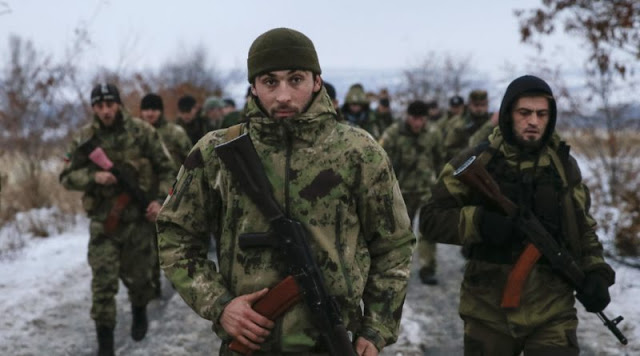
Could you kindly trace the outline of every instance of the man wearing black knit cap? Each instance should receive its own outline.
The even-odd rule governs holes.
[[[184,129],[191,140],[192,144],[194,144],[209,131],[209,126],[206,119],[199,114],[200,109],[195,98],[190,95],[184,95],[179,99],[177,104],[178,108],[176,123],[177,124],[184,128]]]
[[[515,79],[507,88],[501,105],[497,128],[489,138],[489,142],[465,150],[445,165],[428,204],[423,208],[421,216],[421,231],[435,237],[438,242],[461,245],[468,260],[461,289],[459,312],[465,324],[464,355],[518,355],[522,351],[527,355],[578,355],[579,351],[576,333],[578,322],[575,308],[574,287],[555,271],[543,256],[528,274],[520,295],[519,303],[503,300],[503,292],[511,271],[523,252],[527,242],[509,217],[475,189],[470,188],[454,176],[455,169],[472,156],[476,156],[499,186],[501,192],[518,206],[519,211],[533,214],[552,237],[567,249],[585,275],[584,282],[576,296],[589,312],[601,312],[610,301],[608,287],[614,283],[615,271],[603,260],[603,250],[596,234],[596,223],[589,213],[590,198],[576,161],[569,153],[569,148],[555,132],[557,110],[555,98],[548,84],[540,78],[528,75]]]
[[[84,192],[82,203],[90,219],[89,232],[88,260],[92,271],[92,299],[91,318],[95,320],[99,347],[98,356],[114,355],[114,328],[116,324],[116,296],[120,279],[128,289],[129,298],[132,305],[132,318],[131,337],[138,342],[145,337],[147,330],[146,304],[153,298],[154,287],[150,272],[155,255],[151,237],[155,230],[154,222],[161,205],[170,188],[176,173],[176,169],[164,146],[158,133],[152,126],[141,120],[132,117],[123,109],[117,87],[111,84],[99,84],[91,91],[92,121],[78,131],[68,152],[68,162],[59,178],[65,188]]]

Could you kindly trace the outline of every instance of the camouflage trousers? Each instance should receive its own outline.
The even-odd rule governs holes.
[[[579,356],[579,350],[576,333],[577,327],[577,320],[573,318],[551,322],[535,329],[529,334],[524,337],[515,337],[493,330],[478,320],[470,318],[465,318],[464,331],[464,356],[507,356],[520,355],[523,351],[525,356]]]
[[[418,261],[421,267],[426,269],[429,273],[434,274],[436,271],[437,264],[436,257],[437,248],[434,239],[421,235],[418,229],[414,227],[414,231],[418,240],[417,247],[416,249],[418,254]],[[421,202],[409,195],[403,195],[409,216],[412,224],[416,221],[415,218],[417,211],[420,208]]]
[[[155,224],[145,221],[139,221],[131,223],[121,223],[113,234],[105,235],[102,222],[92,220],[90,224],[90,239],[88,249],[88,261],[92,271],[92,300],[91,317],[98,324],[110,327],[114,327],[116,323],[116,304],[115,297],[118,291],[120,279],[127,288],[130,302],[134,306],[144,306],[154,297],[154,287],[152,281],[152,274],[153,256],[157,256],[153,251],[151,238],[155,236]]]

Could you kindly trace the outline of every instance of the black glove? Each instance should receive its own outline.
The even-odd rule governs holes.
[[[582,303],[587,311],[595,313],[600,312],[610,303],[610,297],[608,289],[609,284],[605,277],[600,272],[591,272],[586,274],[581,290],[576,294],[576,298]]]
[[[513,220],[505,215],[488,210],[482,209],[480,213],[480,218],[479,229],[482,239],[488,243],[495,245],[501,245],[506,243],[512,238],[514,227]]]

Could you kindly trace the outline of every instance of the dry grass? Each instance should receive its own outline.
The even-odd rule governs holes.
[[[18,152],[8,152],[0,157],[0,167],[3,167],[2,178],[2,190],[0,194],[0,224],[4,224],[15,219],[17,213],[39,208],[56,207],[61,215],[73,215],[82,212],[80,197],[81,193],[68,191],[58,182],[58,176],[63,164],[61,153],[54,150],[46,160],[36,161]],[[47,230],[35,217],[32,222],[32,228],[30,232],[35,236],[47,236]]]

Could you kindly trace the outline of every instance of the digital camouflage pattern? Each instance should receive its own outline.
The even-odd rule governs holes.
[[[161,116],[154,126],[161,138],[173,161],[176,166],[176,172],[181,164],[188,155],[193,145],[184,128],[176,124],[167,121],[165,117]]]
[[[272,120],[251,100],[247,112],[250,122],[248,130],[274,191],[274,195],[289,217],[300,221],[309,232],[311,245],[329,291],[336,299],[348,330],[373,342],[379,349],[396,341],[407,285],[412,249],[415,241],[398,184],[389,161],[382,148],[365,131],[335,122],[335,111],[326,92],[323,88],[304,114],[285,120]],[[268,231],[270,225],[256,207],[233,181],[231,175],[215,154],[214,147],[225,141],[226,129],[208,134],[195,146],[180,171],[173,195],[167,198],[158,219],[159,243],[161,266],[182,297],[198,314],[214,323],[214,329],[224,341],[229,339],[219,323],[220,314],[232,298],[273,286],[285,277],[285,267],[277,252],[267,248],[239,249],[238,236],[243,233]],[[264,352],[303,352],[312,349],[319,339],[318,331],[311,325],[311,317],[304,303],[298,303],[280,319],[271,335],[262,346]],[[211,232],[216,237],[219,266],[207,259],[208,242]],[[364,304],[364,317],[360,306],[361,299]]]
[[[487,141],[489,136],[494,130],[496,126],[490,119],[484,123],[475,133],[473,133],[469,139],[468,147],[474,147],[483,142]]]
[[[464,115],[454,117],[448,120],[447,121],[446,135],[444,137],[444,149],[447,161],[454,157],[463,150],[467,148],[469,144],[469,140],[472,135],[489,120],[491,114],[484,115],[480,117],[473,117],[470,112],[467,111]]]
[[[414,134],[403,121],[393,125],[383,133],[380,142],[391,160],[407,209],[409,216],[412,222],[419,208],[426,204],[431,195],[431,188],[435,183],[438,174],[437,170],[442,161],[443,157],[441,137],[437,131],[432,129],[431,123],[427,122],[420,133]],[[433,240],[427,236],[422,236],[418,244],[418,254],[420,265],[432,274],[436,272],[436,246]]]
[[[466,150],[445,166],[433,191],[433,196],[421,214],[421,231],[437,238],[438,242],[451,244],[462,245],[470,259],[466,266],[461,291],[459,311],[463,320],[481,324],[502,334],[514,337],[522,337],[542,328],[547,328],[549,339],[539,342],[552,342],[560,333],[566,343],[565,330],[574,330],[577,323],[573,288],[553,271],[543,258],[533,269],[526,282],[519,308],[505,309],[500,307],[502,292],[511,268],[524,248],[524,243],[514,241],[507,247],[496,247],[483,242],[479,232],[479,208],[492,206],[477,192],[473,191],[453,176],[454,169],[471,155],[483,155],[493,150],[485,146]],[[513,181],[521,174],[534,174],[533,181],[537,183],[538,196],[549,196],[531,208],[547,228],[563,245],[567,246],[582,269],[586,272],[601,269],[613,284],[614,273],[602,257],[602,247],[595,233],[596,223],[589,213],[590,199],[588,190],[582,182],[578,166],[574,159],[570,157],[567,169],[562,168],[563,175],[553,162],[552,153],[556,152],[560,144],[560,138],[555,133],[539,155],[537,166],[530,155],[523,154],[518,148],[503,141],[500,129],[496,129],[489,139],[491,146],[496,148],[492,161],[487,165],[487,169],[500,186],[502,192],[514,201],[518,201],[518,185]],[[575,210],[570,210],[567,205],[558,203],[570,198]],[[569,228],[569,220],[577,222],[577,230]]]
[[[189,123],[180,118],[176,119],[176,123],[183,128],[191,140],[192,144],[195,145],[205,134],[211,130],[210,126],[207,121],[206,117],[205,117],[200,114],[196,114],[196,115]]]
[[[407,126],[405,122],[397,122],[387,129],[381,137],[380,142],[390,159],[402,193],[408,212],[411,219],[420,206],[426,204],[431,194],[430,190],[437,177],[437,167],[443,156],[441,138],[436,132],[430,129],[428,122],[418,134],[414,134]]]
[[[158,134],[150,124],[120,112],[121,118],[108,128],[103,127],[98,118],[94,117],[92,123],[82,128],[72,142],[67,154],[70,159],[60,175],[60,181],[66,189],[84,191],[82,199],[84,208],[91,220],[90,230],[89,259],[93,274],[92,285],[93,297],[92,316],[98,323],[110,326],[115,325],[115,297],[118,287],[117,283],[119,276],[129,288],[130,300],[137,305],[146,305],[152,292],[150,272],[140,266],[149,265],[152,260],[150,236],[153,232],[153,225],[147,222],[144,215],[144,210],[133,201],[126,206],[120,215],[118,229],[110,236],[105,235],[103,225],[118,195],[125,191],[118,185],[105,186],[94,183],[94,176],[100,169],[88,159],[88,153],[78,149],[79,146],[95,137],[109,158],[122,172],[135,178],[143,190],[148,193],[148,199],[163,199],[170,188],[176,170]],[[151,193],[155,181],[158,185],[157,194]]]

